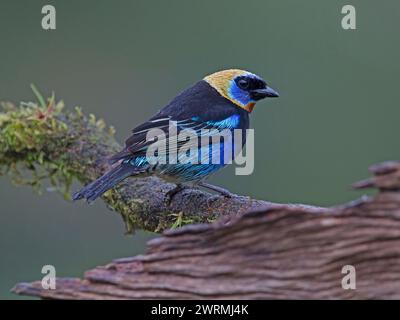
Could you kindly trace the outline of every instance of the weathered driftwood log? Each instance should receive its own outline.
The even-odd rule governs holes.
[[[147,253],[137,257],[116,260],[108,265],[87,271],[83,279],[57,279],[57,290],[43,290],[40,282],[18,284],[14,289],[15,293],[57,299],[151,299],[155,298],[188,299],[243,299],[248,298],[275,299],[286,298],[295,299],[306,298],[332,299],[347,298],[400,298],[400,164],[394,161],[371,167],[375,177],[356,184],[357,188],[373,187],[380,190],[374,197],[364,198],[349,204],[328,209],[282,205],[271,205],[264,209],[252,210],[240,216],[236,215],[229,221],[222,219],[211,224],[191,225],[165,232],[163,236],[149,242]],[[356,289],[343,290],[342,285],[342,268],[346,265],[354,266],[356,273]]]

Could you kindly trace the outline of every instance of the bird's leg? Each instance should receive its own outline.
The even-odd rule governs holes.
[[[176,185],[176,187],[168,191],[165,196],[165,201],[167,204],[168,205],[170,204],[174,196],[181,191],[186,188],[186,186],[180,183]]]
[[[204,188],[215,191],[216,192],[225,197],[226,197],[230,198],[235,196],[236,195],[232,193],[226,189],[225,189],[221,187],[210,184],[203,181],[200,181],[197,185]]]

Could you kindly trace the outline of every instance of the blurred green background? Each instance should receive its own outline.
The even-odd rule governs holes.
[[[34,99],[28,84],[34,83],[47,95],[53,90],[71,108],[78,104],[87,113],[94,113],[116,127],[118,139],[122,142],[132,128],[148,118],[181,90],[210,73],[221,69],[235,67],[247,69],[261,75],[282,94],[280,98],[259,103],[252,115],[252,125],[255,129],[256,146],[255,173],[250,176],[234,176],[233,169],[226,169],[212,178],[212,182],[238,193],[279,202],[299,202],[327,206],[345,202],[362,195],[349,189],[350,184],[367,176],[368,165],[384,160],[400,159],[398,139],[399,106],[400,46],[398,35],[400,20],[400,1],[294,1],[271,0],[265,1],[115,1],[95,0],[44,1],[0,0],[0,100],[25,101]],[[145,250],[145,242],[154,235],[142,232],[126,237],[121,219],[107,209],[100,200],[90,207],[84,203],[68,203],[57,194],[44,192],[40,197],[28,187],[14,188],[6,177],[0,177],[0,298],[20,298],[8,292],[16,282],[40,279],[42,265],[54,264],[58,276],[82,276],[84,270],[120,257],[135,255]],[[57,9],[57,30],[47,32],[41,28],[41,7],[52,3]],[[357,30],[346,31],[341,28],[341,6],[351,3],[357,9]]]

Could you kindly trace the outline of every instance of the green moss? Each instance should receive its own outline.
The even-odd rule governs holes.
[[[22,103],[18,107],[10,102],[2,103],[2,111],[0,115],[0,173],[10,175],[14,183],[19,185],[23,184],[31,186],[40,193],[43,180],[48,179],[52,188],[60,192],[66,199],[70,199],[70,187],[75,177],[79,177],[80,168],[72,168],[67,154],[62,154],[61,150],[66,150],[76,130],[70,130],[74,119],[79,120],[83,118],[82,112],[77,107],[73,113],[63,113],[64,105],[63,101],[56,102],[54,93],[46,101],[32,84],[32,88],[38,100],[37,104],[33,102]],[[103,120],[95,120],[94,116],[89,121],[94,121],[93,126],[101,132],[106,126]],[[61,154],[56,154],[59,149]]]
[[[171,226],[172,229],[178,228],[183,226],[184,225],[196,223],[195,222],[193,218],[186,218],[185,219],[183,211],[178,213],[173,213],[168,216],[173,217],[173,221],[174,220]]]
[[[147,205],[142,199],[136,198],[125,199],[121,198],[121,192],[118,192],[120,186],[107,191],[102,197],[111,209],[119,212],[121,215],[125,223],[127,233],[131,233],[139,227],[144,229],[148,229],[146,225],[146,221],[140,220],[140,222],[137,218],[139,213],[145,216],[147,211],[150,215],[150,210]]]

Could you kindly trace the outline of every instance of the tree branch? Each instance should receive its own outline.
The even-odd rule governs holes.
[[[86,272],[83,280],[67,278],[57,279],[57,290],[43,290],[40,282],[18,284],[14,289],[15,293],[57,299],[284,299],[400,299],[400,163],[389,162],[370,168],[376,177],[357,184],[357,188],[374,187],[381,191],[375,196],[326,210],[308,207],[294,207],[283,205],[252,211],[235,217],[228,222],[224,219],[214,223],[192,225],[165,232],[163,237],[149,241],[146,255],[116,260],[109,264]],[[354,266],[356,273],[356,290],[343,290],[342,285],[342,268],[346,265]]]

